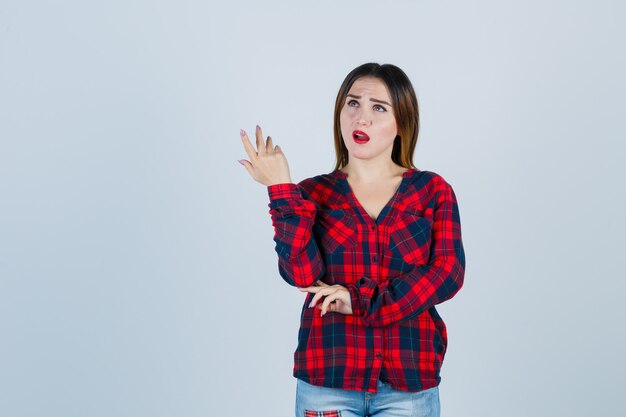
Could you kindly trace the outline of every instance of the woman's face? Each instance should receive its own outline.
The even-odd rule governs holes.
[[[382,158],[391,160],[394,139],[397,135],[397,127],[389,93],[385,84],[381,80],[371,77],[361,77],[355,81],[349,91],[340,114],[340,125],[344,143],[349,153],[349,158],[368,159]]]

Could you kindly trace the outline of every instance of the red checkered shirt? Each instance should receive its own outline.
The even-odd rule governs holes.
[[[307,287],[320,280],[330,285],[339,284],[349,289],[353,314],[330,312],[321,317],[321,310],[307,307],[314,295],[308,292],[302,308],[298,343],[294,356],[294,376],[314,385],[361,391],[376,392],[382,369],[392,388],[407,391],[420,391],[439,385],[440,371],[447,346],[447,330],[434,305],[452,298],[463,285],[465,262],[458,206],[453,188],[439,175],[430,171],[410,169],[403,173],[401,184],[375,221],[370,217],[355,196],[347,180],[347,175],[340,170],[306,179],[297,184],[285,183],[268,186],[269,204],[280,276],[289,284],[298,287]]]

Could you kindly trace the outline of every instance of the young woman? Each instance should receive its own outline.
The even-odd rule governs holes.
[[[280,276],[287,282],[308,295],[302,309],[298,343],[294,358],[294,375],[297,379],[296,416],[381,416],[439,416],[439,394],[440,372],[447,345],[446,327],[434,306],[455,296],[463,284],[465,264],[458,207],[454,190],[439,174],[415,168],[412,159],[419,131],[419,113],[415,92],[406,74],[394,65],[369,63],[357,67],[347,75],[337,95],[334,116],[334,138],[336,165],[332,172],[293,183],[284,153],[269,137],[264,141],[261,128],[256,129],[256,151],[243,129],[240,136],[250,160],[239,160],[255,180],[267,186]]]

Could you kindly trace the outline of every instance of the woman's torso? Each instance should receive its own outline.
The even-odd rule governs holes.
[[[358,183],[350,184],[346,173],[336,170],[328,174],[311,178],[300,183],[311,199],[316,202],[317,212],[313,232],[324,261],[325,274],[322,280],[328,284],[354,285],[361,276],[366,276],[383,284],[428,262],[430,257],[430,238],[433,223],[435,186],[432,178],[439,177],[431,172],[408,169],[399,178],[371,189]],[[318,309],[307,308],[310,297],[303,304],[298,346],[295,353],[294,375],[312,384],[358,390],[374,390],[383,364],[392,385],[397,389],[417,391],[438,385],[440,369],[447,345],[446,329],[434,306],[407,320],[383,327],[370,327],[363,324],[359,317],[333,312],[320,316]]]

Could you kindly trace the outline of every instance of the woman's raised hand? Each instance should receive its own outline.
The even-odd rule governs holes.
[[[287,160],[281,149],[278,145],[274,146],[271,137],[268,136],[267,142],[264,141],[261,128],[257,124],[256,131],[256,143],[257,149],[252,145],[245,131],[241,130],[240,135],[245,149],[251,161],[245,160],[238,160],[245,167],[255,181],[267,186],[282,183],[292,183]]]

